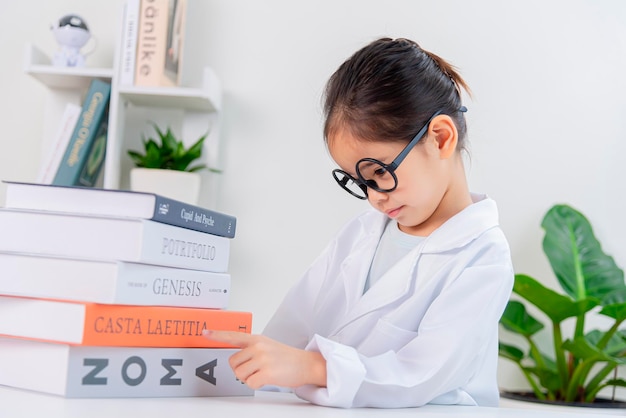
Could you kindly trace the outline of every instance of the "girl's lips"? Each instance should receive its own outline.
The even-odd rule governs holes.
[[[394,218],[398,215],[402,208],[403,207],[399,207],[394,209],[393,209],[386,212],[386,213],[390,218]]]

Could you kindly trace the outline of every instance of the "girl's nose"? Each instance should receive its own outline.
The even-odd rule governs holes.
[[[367,192],[368,199],[371,204],[375,205],[379,202],[386,201],[388,198],[388,193],[384,192],[380,192],[368,187]]]

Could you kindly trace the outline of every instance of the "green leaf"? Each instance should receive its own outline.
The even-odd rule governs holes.
[[[604,297],[603,302],[604,306],[608,305],[626,303],[626,286],[614,290],[610,292]]]
[[[524,356],[524,352],[520,349],[518,347],[500,342],[499,345],[499,355],[504,358],[506,358],[516,363],[521,365],[521,361],[523,360]]]
[[[559,375],[558,371],[555,364],[553,368],[542,367],[544,368],[534,367],[529,367],[525,368],[526,371],[535,375],[539,380],[542,386],[547,389],[551,391],[556,391],[562,387],[562,382]]]
[[[166,135],[160,134],[163,148],[169,151],[174,154],[176,154],[176,150],[181,147],[182,147],[182,143],[177,141],[172,132],[169,128],[168,128],[165,134]]]
[[[513,291],[534,305],[547,315],[554,323],[559,323],[567,318],[579,316],[589,311],[599,304],[598,300],[592,298],[575,301],[565,295],[559,294],[552,290],[544,286],[532,277],[522,274],[516,274]]]
[[[626,358],[621,358],[613,356],[604,351],[600,350],[585,337],[577,337],[574,341],[570,340],[566,341],[562,346],[573,354],[578,358],[583,359],[594,359],[598,361],[604,361],[617,364],[626,364]]]
[[[202,148],[205,140],[208,134],[206,134],[201,137],[193,144],[189,147],[188,153],[190,154],[199,156],[202,152]]]
[[[208,166],[204,164],[203,164],[187,168],[187,171],[192,172],[200,171],[201,170],[208,169]],[[213,172],[219,172],[219,170],[210,170]]]
[[[563,290],[575,300],[581,300],[592,297],[602,300],[613,291],[624,287],[624,273],[615,263],[612,257],[604,253],[593,232],[591,225],[584,215],[567,205],[555,205],[546,214],[541,224],[545,231],[543,246],[544,251]]]
[[[626,380],[622,379],[610,379],[605,382],[605,385],[608,386],[626,387]]]
[[[611,356],[624,357],[621,353],[626,352],[626,342],[621,335],[617,334],[613,334],[603,350],[606,353]],[[585,335],[586,340],[595,347],[598,347],[598,345],[606,333],[599,330],[594,330]]]
[[[131,158],[132,159],[134,164],[139,167],[143,167],[143,154],[141,154],[135,151],[129,149],[128,154]]]
[[[612,318],[619,322],[626,320],[626,302],[622,303],[616,303],[604,306],[599,313]]]
[[[507,330],[529,337],[542,329],[544,325],[528,313],[523,303],[511,299],[508,303],[502,316],[500,322]]]

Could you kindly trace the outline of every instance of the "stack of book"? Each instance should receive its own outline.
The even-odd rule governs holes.
[[[127,191],[13,182],[6,182],[6,203],[0,214],[0,384],[70,397],[139,397],[252,395],[253,391],[236,379],[227,361],[236,349],[202,337],[203,329],[251,332],[252,313],[227,310],[230,288],[228,268],[230,241],[235,235],[236,217],[151,194]]]

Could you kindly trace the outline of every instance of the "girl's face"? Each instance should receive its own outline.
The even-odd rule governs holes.
[[[464,184],[464,174],[461,161],[461,174],[450,159],[442,155],[441,146],[430,132],[412,149],[395,171],[398,180],[397,189],[388,193],[378,192],[370,188],[367,189],[368,199],[372,206],[398,222],[401,230],[409,234],[426,236],[459,210],[459,205],[468,205],[469,193],[461,194],[457,192],[458,175],[462,175]],[[331,155],[340,168],[356,178],[355,166],[358,161],[367,157],[376,159],[388,164],[400,153],[406,144],[402,142],[381,142],[363,141],[353,136],[349,130],[343,129],[336,133],[328,142],[328,148]],[[459,202],[459,198],[464,199],[464,203]],[[460,158],[458,153],[453,153]]]

